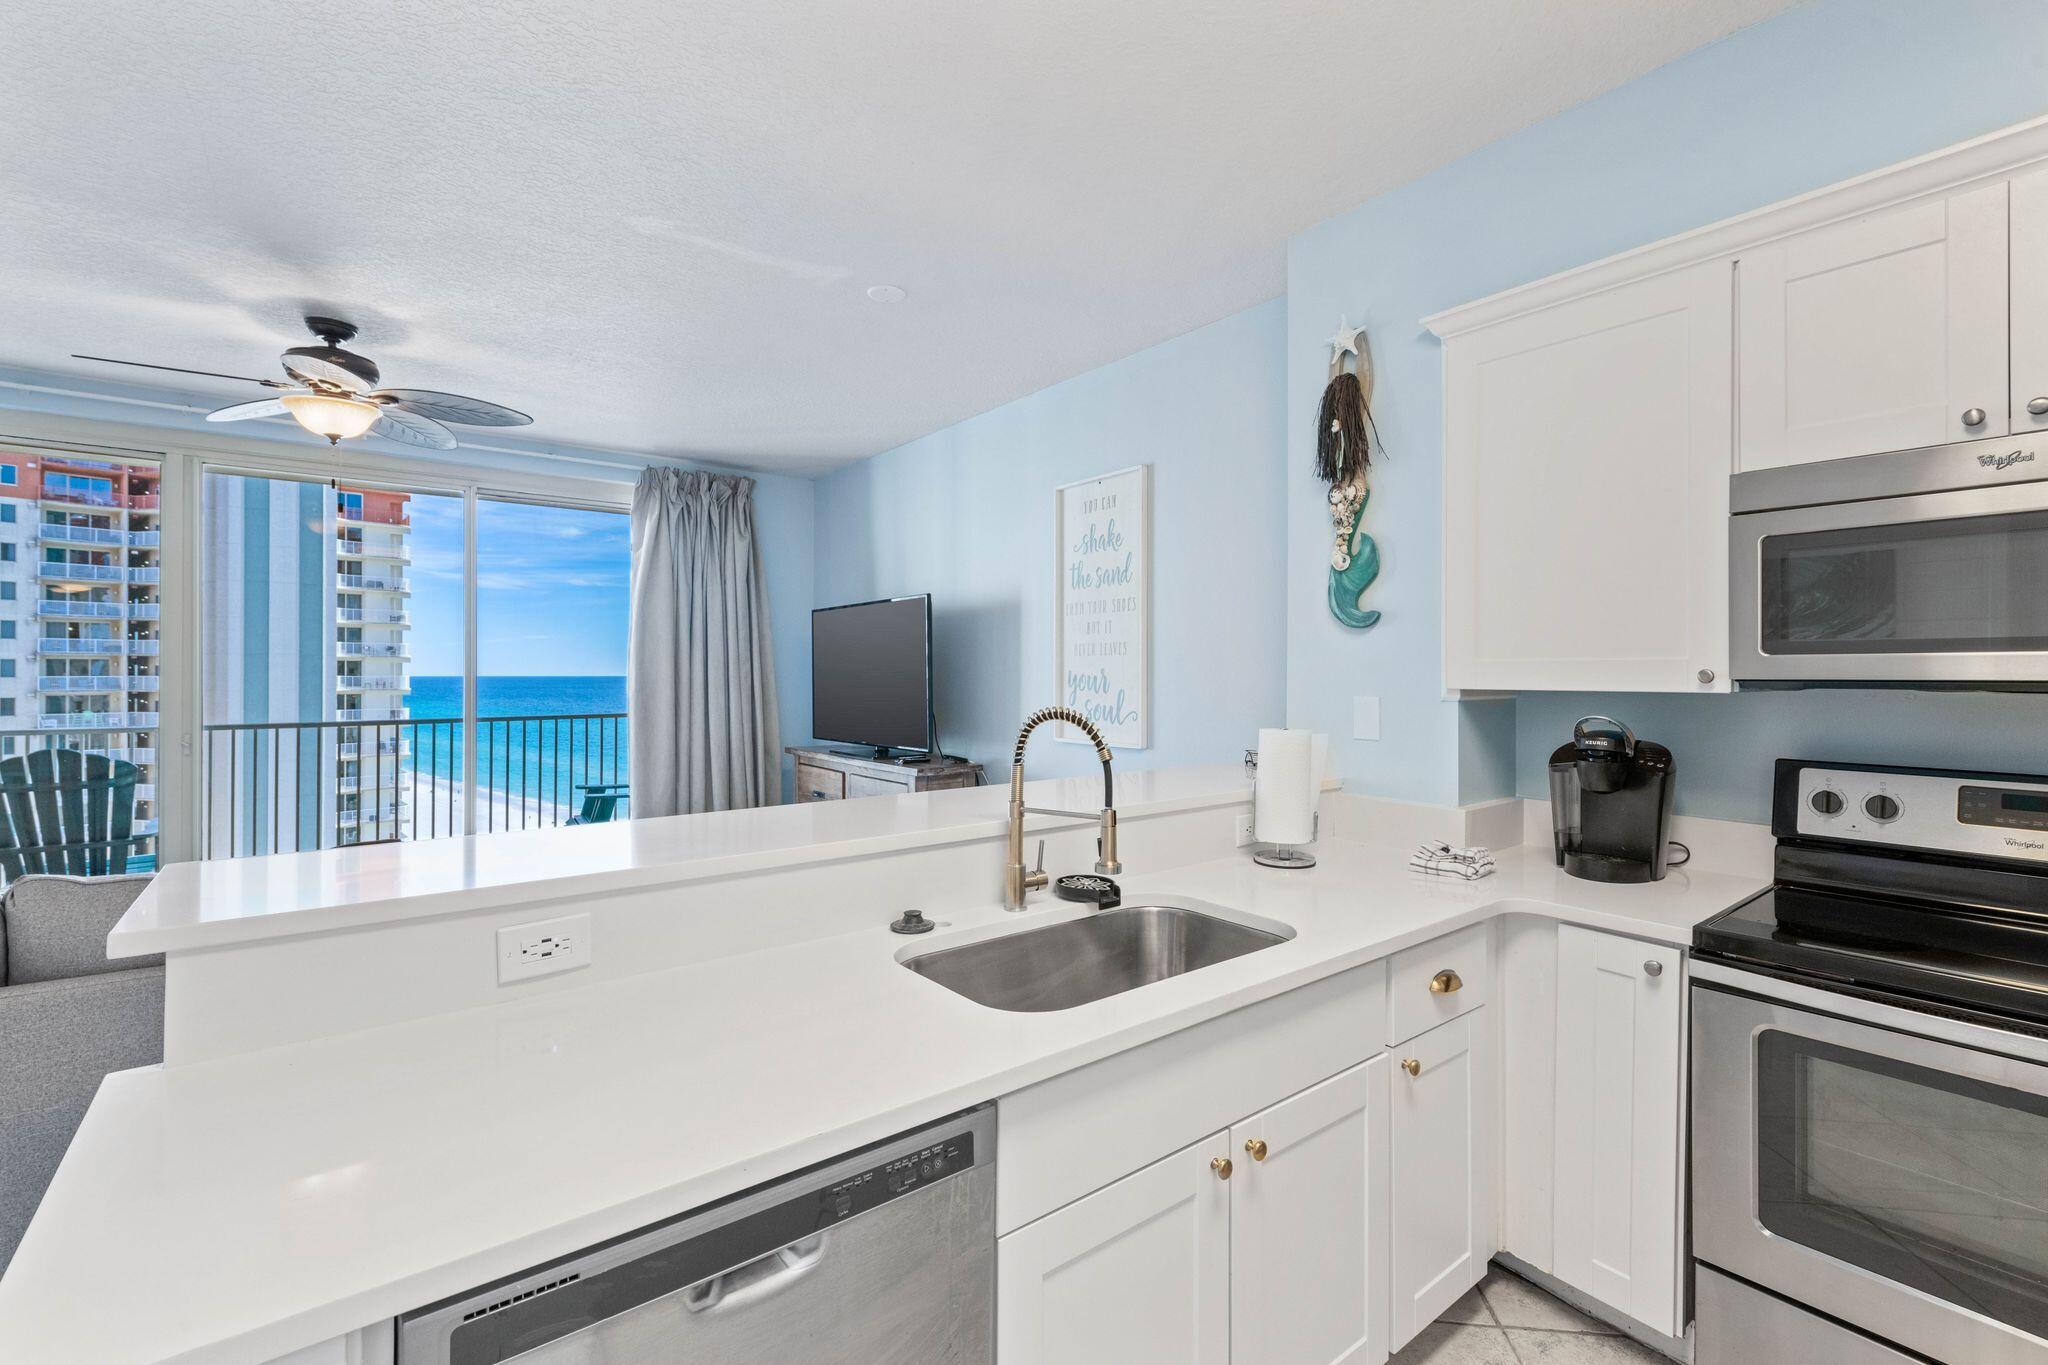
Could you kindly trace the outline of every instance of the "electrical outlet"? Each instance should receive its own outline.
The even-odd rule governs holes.
[[[497,931],[498,981],[502,984],[562,972],[589,965],[592,961],[590,917],[587,913],[506,927]]]
[[[1239,814],[1236,819],[1236,847],[1246,847],[1256,842],[1254,816],[1252,811],[1247,810]]]

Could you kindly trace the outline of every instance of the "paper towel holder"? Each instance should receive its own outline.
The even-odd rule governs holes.
[[[1306,869],[1316,866],[1317,860],[1314,855],[1297,846],[1275,844],[1260,848],[1254,848],[1253,861],[1262,866],[1285,869]],[[1312,842],[1319,836],[1320,813],[1316,812],[1312,817]]]
[[[1317,866],[1316,857],[1297,846],[1273,844],[1262,848],[1254,848],[1253,859],[1258,865],[1276,868],[1301,870]],[[1255,775],[1259,764],[1259,752],[1255,747],[1244,750],[1244,765],[1247,775]],[[1312,814],[1311,842],[1319,838],[1320,812],[1315,810]]]

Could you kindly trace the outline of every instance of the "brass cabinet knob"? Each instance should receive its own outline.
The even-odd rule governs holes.
[[[1233,1162],[1228,1157],[1214,1157],[1209,1164],[1219,1180],[1228,1180],[1231,1176],[1233,1169]]]
[[[1268,1153],[1267,1143],[1262,1139],[1255,1138],[1247,1141],[1244,1145],[1245,1152],[1256,1162],[1263,1162]]]
[[[1458,992],[1464,983],[1458,973],[1449,969],[1438,972],[1431,978],[1428,988],[1432,994],[1443,995]]]
[[[1422,1068],[1420,1061],[1414,1058],[1403,1059],[1400,1064],[1401,1068],[1412,1077],[1418,1077]]]

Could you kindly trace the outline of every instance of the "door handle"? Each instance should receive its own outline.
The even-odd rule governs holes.
[[[733,1269],[712,1276],[682,1290],[684,1306],[690,1313],[733,1312],[781,1291],[816,1267],[826,1250],[826,1234],[818,1233],[773,1251]]]

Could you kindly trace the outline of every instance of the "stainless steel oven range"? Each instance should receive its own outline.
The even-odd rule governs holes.
[[[1743,472],[1731,479],[1731,666],[1734,679],[1749,684],[1869,683],[2029,689],[2048,688],[2048,432]]]
[[[2041,1365],[2048,1360],[2048,778],[1779,760],[1774,778],[1775,885],[1695,930],[1692,1011],[1692,1190],[1698,1365],[1809,1361]]]

